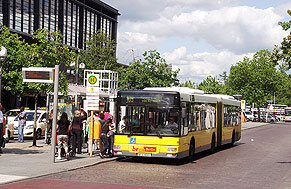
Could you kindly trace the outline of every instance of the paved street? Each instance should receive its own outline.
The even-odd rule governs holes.
[[[277,123],[243,131],[243,138],[233,147],[225,147],[214,154],[210,154],[206,152],[198,154],[197,159],[191,162],[183,162],[179,163],[165,159],[135,159],[129,158],[107,163],[100,164],[80,169],[60,173],[2,186],[4,188],[20,188],[24,187],[41,188],[49,188],[53,187],[57,188],[70,187],[75,188],[80,187],[97,188],[95,187],[110,188],[136,188],[137,185],[141,188],[149,187],[172,188],[291,188],[291,145],[290,141],[291,131],[291,124],[281,123]]]

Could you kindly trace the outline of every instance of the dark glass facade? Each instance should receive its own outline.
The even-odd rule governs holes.
[[[42,28],[47,29],[53,32],[60,30],[63,35],[63,39],[64,43],[72,48],[81,49],[86,49],[85,41],[94,33],[98,30],[100,30],[104,33],[111,36],[112,40],[116,41],[117,37],[117,28],[118,10],[98,0],[0,0],[0,24],[3,24],[13,32],[20,34],[29,39],[32,35],[32,31]]]

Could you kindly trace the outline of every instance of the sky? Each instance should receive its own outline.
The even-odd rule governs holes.
[[[173,69],[180,69],[178,79],[182,82],[189,80],[199,83],[208,76],[217,76],[225,71],[229,73],[230,67],[241,60],[245,57],[251,57],[256,52],[263,49],[268,49],[271,51],[275,45],[279,45],[283,38],[288,34],[278,25],[278,21],[282,21],[291,20],[287,13],[287,9],[291,9],[291,2],[288,0],[102,0],[106,3],[119,10],[120,15],[118,19],[117,53],[118,63],[127,64],[135,59],[141,59],[143,53],[147,50],[157,50],[162,56],[168,64],[172,64]]]

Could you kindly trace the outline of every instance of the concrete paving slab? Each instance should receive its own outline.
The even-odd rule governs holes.
[[[0,157],[0,184],[3,184],[25,179],[29,178],[33,178],[50,174],[60,172],[72,170],[93,165],[106,162],[115,160],[117,158],[108,158],[102,159],[98,156],[90,157],[85,151],[87,150],[83,149],[83,154],[76,154],[76,157],[72,157],[68,162],[66,159],[56,160],[56,163],[51,163],[50,156],[51,158],[51,146],[44,143],[44,140],[38,140],[37,143],[38,147],[31,147],[32,142],[19,143],[12,141],[5,146],[7,147],[3,149],[3,152]]]
[[[50,160],[51,146],[46,144],[44,139],[41,140],[37,140],[38,147],[32,147],[32,140],[27,141],[27,140],[23,143],[19,143],[13,140],[6,144],[6,148],[3,149],[3,152],[0,156],[0,185],[21,180],[38,177],[50,174],[66,171],[77,169],[101,163],[112,161],[117,158],[108,158],[102,159],[98,156],[90,157],[83,148],[83,154],[78,154],[72,158],[68,161],[64,159],[62,160],[56,160],[56,163],[52,164]],[[242,124],[242,130],[245,130],[263,126],[270,123],[248,122]]]

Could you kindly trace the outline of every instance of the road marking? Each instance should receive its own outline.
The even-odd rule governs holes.
[[[28,178],[29,177],[23,176],[10,175],[0,174],[0,184],[2,184],[14,181],[21,180]]]

